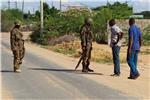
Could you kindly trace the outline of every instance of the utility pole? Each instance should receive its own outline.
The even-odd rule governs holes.
[[[40,27],[41,25],[40,30],[41,35],[43,32],[43,27],[44,29],[43,22],[43,0],[40,0],[40,15],[41,23]]]
[[[24,10],[24,0],[22,2],[22,14]]]
[[[33,14],[35,14],[35,11],[33,7]]]
[[[22,2],[22,18],[23,18],[24,6],[24,0]]]
[[[53,0],[52,2],[52,9],[53,7]]]
[[[17,1],[15,1],[15,4],[17,10]]]
[[[62,9],[61,7],[62,3],[61,5],[62,1],[60,0],[60,12]]]
[[[8,2],[8,9],[10,9],[10,0]]]

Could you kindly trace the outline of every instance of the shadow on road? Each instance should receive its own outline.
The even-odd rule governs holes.
[[[61,72],[65,72],[79,74],[84,74],[97,75],[104,75],[101,73],[93,73],[95,72],[89,73],[84,73],[80,70],[66,69],[57,69],[43,68],[29,68],[29,70],[41,70],[48,71]]]
[[[15,71],[10,70],[1,70],[0,72],[7,73],[11,73]]]

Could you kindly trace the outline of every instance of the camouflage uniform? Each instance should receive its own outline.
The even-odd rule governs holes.
[[[80,35],[82,50],[82,56],[83,54],[82,65],[83,67],[82,72],[86,72],[90,71],[92,72],[94,71],[89,68],[91,56],[92,46],[92,38],[93,38],[91,29],[91,25],[90,24],[92,23],[87,24],[89,23],[87,21],[90,19],[86,19],[85,22],[85,23],[81,28]]]
[[[11,49],[13,53],[14,57],[14,71],[18,70],[20,67],[21,62],[22,64],[22,60],[24,56],[25,51],[24,44],[24,40],[22,39],[23,35],[22,34],[19,30],[18,28],[14,27],[11,31],[10,37]]]

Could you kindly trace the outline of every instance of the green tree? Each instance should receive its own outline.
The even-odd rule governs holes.
[[[118,2],[115,2],[114,4],[110,6],[110,9],[112,9],[112,17],[116,19],[121,19],[128,18],[133,14],[132,9],[132,7],[129,7],[127,3],[122,3],[122,4]]]
[[[95,38],[98,43],[107,43],[107,27],[108,19],[109,21],[112,17],[112,13],[111,10],[107,8],[102,8],[104,9],[100,9],[96,14],[93,19],[94,19],[94,34]]]
[[[128,5],[125,1],[125,3],[116,2],[113,4],[107,3],[107,6],[103,6],[92,9],[95,11],[99,11],[100,9],[107,8],[111,10],[112,12],[112,18],[117,19],[122,19],[129,18],[133,13],[133,8],[129,6]]]
[[[1,13],[1,20],[2,18],[1,23],[1,31],[6,31],[4,32],[10,31],[13,26],[15,21],[18,20],[23,21],[22,15],[23,15],[21,11],[17,9],[9,9],[5,10],[2,10]]]
[[[150,11],[145,11],[141,12],[142,16],[143,14],[145,19],[150,19]]]

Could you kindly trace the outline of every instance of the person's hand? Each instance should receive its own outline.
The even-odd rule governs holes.
[[[129,58],[131,54],[131,52],[128,48],[127,53],[126,60],[128,61]]]
[[[131,54],[131,49],[128,49],[128,56],[132,55]]]
[[[111,42],[109,45],[111,48],[113,46]]]
[[[14,51],[18,49],[15,47],[12,48],[13,52]]]
[[[81,48],[84,50],[87,48],[84,46]]]

